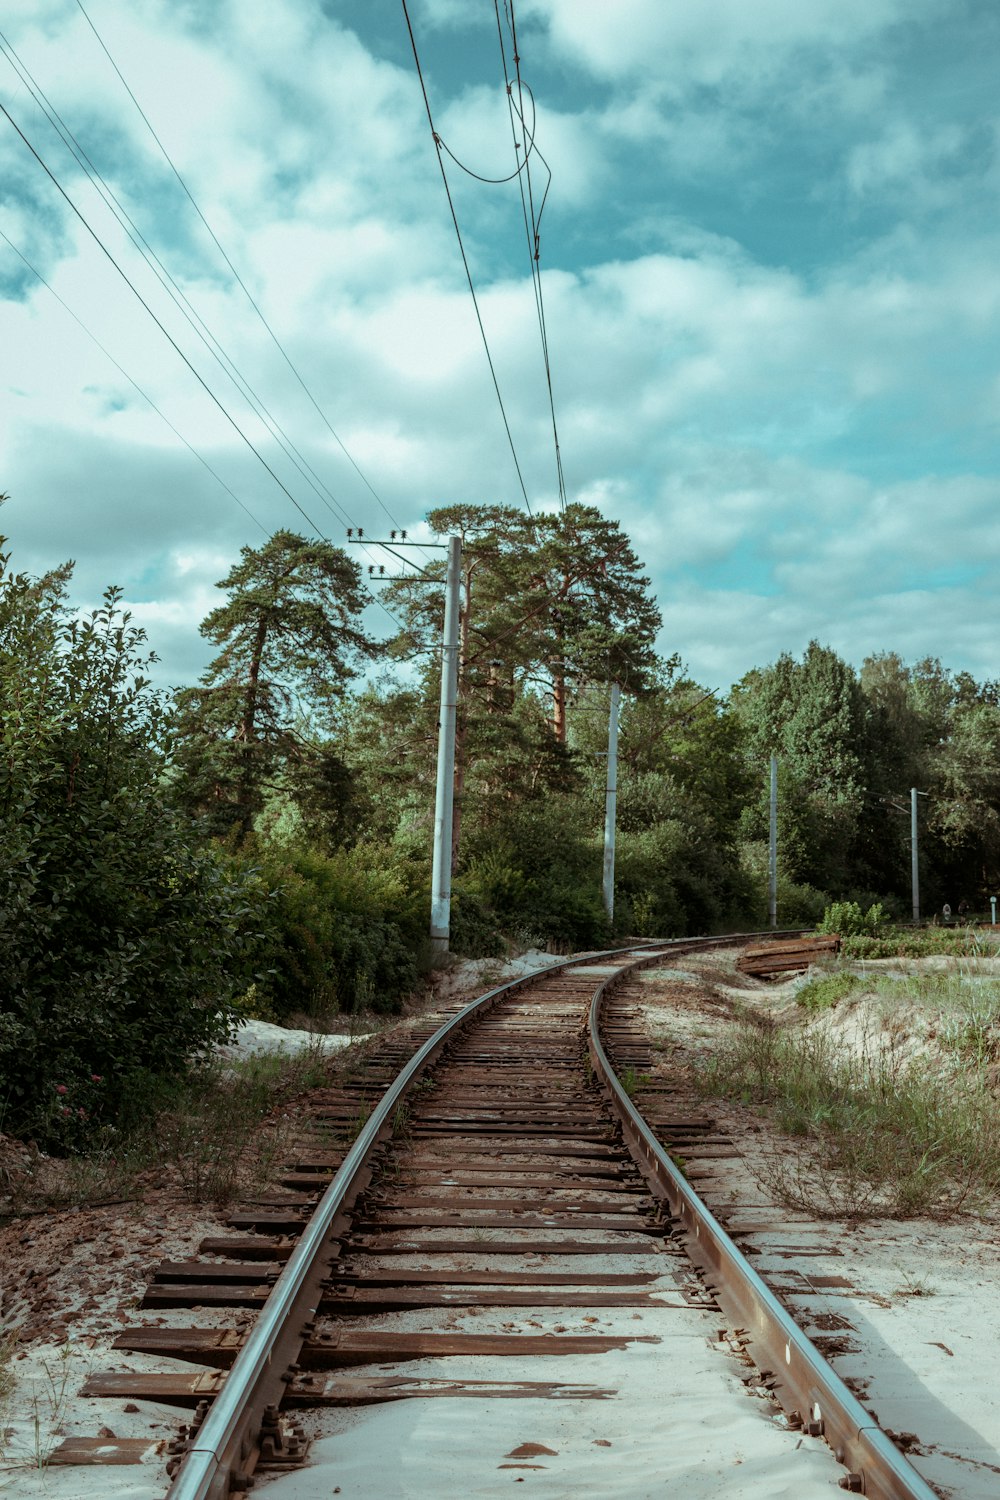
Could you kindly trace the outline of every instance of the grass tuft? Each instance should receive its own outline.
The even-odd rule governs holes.
[[[741,1098],[746,1103],[765,1107],[781,1130],[809,1144],[804,1160],[789,1160],[783,1152],[774,1164],[775,1184],[788,1201],[815,1211],[858,1216],[877,1213],[947,1215],[973,1199],[1000,1191],[1000,1101],[993,1092],[986,1069],[967,1063],[950,1067],[923,1055],[908,1055],[898,1031],[881,1029],[865,1034],[856,1053],[844,1053],[822,1029],[800,1034],[743,1023],[700,1069],[699,1085],[706,1094]]]

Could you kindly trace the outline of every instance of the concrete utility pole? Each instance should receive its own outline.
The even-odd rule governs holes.
[[[772,755],[770,761],[770,799],[769,822],[769,922],[771,928],[777,928],[777,771],[778,765],[777,758]]]
[[[918,840],[918,824],[917,799],[920,794],[916,788],[911,788],[911,874],[912,896],[912,917],[914,924],[920,923],[919,871]]]
[[[621,687],[616,681],[611,687],[608,742],[603,872],[603,901],[610,921],[614,919],[614,878],[616,823],[618,727]]]
[[[449,948],[452,863],[456,719],[457,714],[460,596],[462,546],[460,537],[450,537],[448,543],[443,640],[433,854],[431,916],[430,932],[432,952],[436,955],[447,953]]]

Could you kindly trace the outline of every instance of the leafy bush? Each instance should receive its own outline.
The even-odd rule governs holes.
[[[229,1032],[233,988],[245,985],[253,920],[252,890],[219,857],[195,846],[191,826],[163,800],[163,721],[139,652],[145,637],[119,609],[119,594],[109,589],[103,606],[83,621],[71,618],[62,598],[67,569],[39,581],[9,572],[7,555],[0,553],[0,945],[6,958],[0,973],[0,1094],[4,1128],[56,1149],[76,1149],[99,1125],[125,1126],[146,1095],[145,1080],[176,1075],[195,1054]]]
[[[599,945],[611,932],[600,896],[601,846],[586,830],[578,798],[553,794],[546,801],[506,808],[502,828],[492,825],[469,830],[466,867],[460,882],[462,891],[474,894],[492,911],[500,929],[528,928],[541,942],[571,947]]]
[[[778,925],[783,928],[812,927],[821,920],[828,897],[814,886],[789,879],[779,868],[777,887],[777,905]],[[768,847],[766,842],[754,841],[741,844],[740,853],[742,870],[749,889],[748,914],[750,920],[755,926],[764,927],[768,921],[769,903]]]
[[[382,851],[360,848],[327,854],[300,844],[285,844],[261,851],[258,879],[268,895],[266,928],[256,991],[280,1021],[300,1012],[314,1015],[370,1009],[384,1014],[399,1011],[403,997],[418,981],[418,959],[425,942],[426,912],[417,892],[408,888],[404,872],[375,862]]]
[[[881,904],[873,904],[864,912],[856,901],[831,903],[826,909],[817,931],[829,934],[839,934],[843,936],[864,936],[877,937],[886,924],[886,915]]]
[[[483,901],[470,892],[456,889],[452,894],[450,932],[450,948],[452,952],[469,957],[501,957],[507,954],[507,944],[494,916]]]

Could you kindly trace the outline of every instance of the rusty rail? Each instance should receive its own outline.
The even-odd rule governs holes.
[[[759,1369],[767,1372],[774,1395],[788,1415],[799,1420],[807,1434],[824,1437],[848,1473],[840,1480],[840,1487],[883,1500],[936,1500],[936,1495],[860,1403],[744,1257],[705,1204],[676,1167],[626,1093],[606,1053],[599,1034],[602,1003],[613,987],[630,974],[660,960],[659,956],[639,959],[599,985],[591,1002],[587,1033],[591,1064],[621,1122],[625,1142],[644,1179],[658,1198],[665,1200],[685,1237],[688,1254],[714,1279],[711,1289],[736,1328],[746,1334],[748,1349]],[[679,940],[673,952],[695,951],[726,940]]]

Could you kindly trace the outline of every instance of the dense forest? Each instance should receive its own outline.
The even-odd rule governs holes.
[[[112,589],[88,616],[68,607],[69,566],[29,578],[0,554],[0,985],[0,1128],[70,1143],[97,1119],[125,1122],[148,1105],[151,1092],[247,1013],[272,1018],[397,1007],[426,970],[444,563],[428,562],[381,587],[398,632],[377,643],[362,623],[368,597],[359,565],[333,544],[279,531],[258,549],[243,548],[200,630],[218,651],[199,683],[166,695],[152,689],[148,645]],[[765,924],[769,756],[779,757],[779,921],[812,924],[830,900],[880,901],[900,915],[909,907],[909,788],[920,787],[923,906],[984,909],[1000,878],[1000,685],[881,651],[855,669],[822,644],[748,672],[725,697],[688,677],[678,656],[658,655],[659,612],[633,547],[618,525],[582,504],[533,519],[507,506],[473,505],[431,511],[430,534],[463,536],[452,948],[463,954],[500,955],[514,945],[588,946],[611,936],[599,896],[610,684],[622,684],[615,931],[647,935],[694,933]]]

